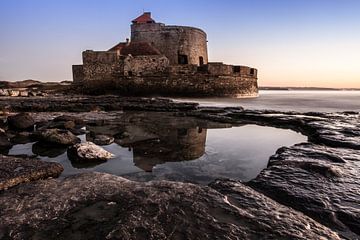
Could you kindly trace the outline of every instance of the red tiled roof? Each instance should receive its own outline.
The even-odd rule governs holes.
[[[159,50],[154,47],[150,44],[146,42],[131,42],[129,43],[125,42],[121,42],[116,45],[108,50],[109,51],[120,51],[120,55],[126,55],[124,56],[131,54],[132,56],[147,55],[159,55],[161,54]]]
[[[125,42],[121,42],[117,44],[108,50],[109,51],[117,51],[117,50],[121,51],[122,48],[126,46],[127,43]]]
[[[155,23],[155,22],[151,17],[151,12],[146,12],[144,13],[140,16],[133,20],[132,19],[132,23]]]

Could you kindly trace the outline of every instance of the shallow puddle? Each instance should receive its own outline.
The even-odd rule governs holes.
[[[159,180],[169,180],[191,182],[205,184],[217,178],[230,178],[248,181],[256,177],[267,165],[269,157],[275,153],[278,148],[306,141],[307,137],[291,130],[253,125],[248,125],[229,127],[230,125],[205,122],[199,122],[193,119],[171,117],[162,115],[159,122],[159,115],[154,117],[158,122],[152,121],[148,114],[136,115],[107,124],[87,126],[88,134],[79,136],[83,141],[90,140],[97,134],[107,134],[115,137],[115,143],[101,147],[114,154],[114,158],[102,163],[83,164],[73,163],[67,158],[66,147],[52,147],[38,143],[17,144],[10,150],[8,155],[34,155],[45,161],[54,161],[62,164],[64,168],[63,177],[78,173],[89,171],[105,172],[140,181]]]

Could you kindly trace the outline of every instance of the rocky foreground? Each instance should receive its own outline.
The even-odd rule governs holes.
[[[14,98],[10,101],[0,98],[0,106],[5,114],[15,112],[33,112],[28,115],[22,115],[23,122],[14,121],[12,116],[3,126],[1,141],[4,149],[26,138],[34,138],[38,141],[65,146],[78,146],[77,135],[81,133],[81,127],[87,120],[62,116],[56,119],[48,120],[41,119],[39,112],[72,112],[74,116],[86,112],[115,111],[128,111],[135,110],[171,112],[178,117],[187,116],[234,125],[252,123],[296,130],[308,136],[309,142],[278,150],[269,160],[268,168],[264,169],[256,179],[246,183],[228,179],[218,180],[206,186],[178,182],[158,181],[142,183],[107,174],[91,173],[76,175],[63,179],[54,179],[62,172],[61,165],[43,162],[38,159],[6,157],[0,157],[0,239],[190,239],[360,239],[360,184],[359,180],[360,160],[360,128],[359,113],[312,113],[300,114],[295,112],[251,111],[238,108],[202,108],[195,104],[175,103],[165,99],[125,98],[104,95],[103,97],[51,98],[45,100],[38,98]]]

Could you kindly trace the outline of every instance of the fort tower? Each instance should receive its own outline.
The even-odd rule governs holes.
[[[207,36],[205,32],[199,28],[180,26],[169,26],[162,23],[156,23],[151,17],[151,12],[145,12],[144,14],[132,21],[131,30],[131,42],[146,42],[150,43],[164,55],[169,59],[170,64],[174,65],[177,64],[192,64],[200,66],[200,65],[207,64],[208,60],[207,43]]]

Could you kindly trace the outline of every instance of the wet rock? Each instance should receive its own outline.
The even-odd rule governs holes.
[[[31,115],[27,113],[20,113],[18,114],[13,116],[9,116],[7,120],[10,127],[14,129],[21,130],[32,129],[34,126],[35,122]]]
[[[309,141],[320,144],[324,144],[331,147],[338,147],[355,149],[360,150],[360,130],[359,113],[350,114],[348,113],[306,113],[302,114],[295,112],[289,112],[285,113],[281,112],[261,111],[253,111],[247,110],[242,112],[235,112],[229,113],[224,116],[214,115],[202,113],[197,113],[196,115],[203,118],[213,119],[219,121],[237,122],[256,123],[262,125],[278,126],[282,128],[290,128],[309,136]]]
[[[256,190],[261,192],[278,202],[303,212],[325,225],[335,230],[344,237],[350,239],[360,239],[360,177],[358,173],[360,169],[360,159],[356,150],[326,147],[319,145],[309,143],[296,145],[292,147],[279,149],[276,155],[271,157],[268,168],[263,170],[257,178],[247,183]]]
[[[86,134],[86,130],[82,129],[73,128],[68,130],[73,133],[73,134],[79,136],[77,135],[82,135]]]
[[[24,144],[32,142],[34,140],[33,137],[33,133],[31,132],[19,132],[17,133],[11,138],[11,142],[15,144]]]
[[[211,186],[219,191],[208,187],[189,184],[163,181],[144,183],[134,182],[113,175],[97,173],[88,173],[70,177],[63,180],[57,180],[53,179],[20,185],[5,192],[0,196],[1,221],[3,236],[14,239],[151,239],[326,239],[339,239],[336,233],[298,212],[283,206],[239,183],[216,183]]]
[[[69,147],[67,153],[70,160],[76,162],[94,162],[105,161],[113,157],[114,155],[101,147],[91,142],[86,142],[84,143],[76,144],[76,145]]]
[[[98,145],[108,145],[114,142],[114,138],[110,136],[104,135],[96,135],[94,139],[93,140],[94,143]]]
[[[53,119],[54,122],[71,122],[69,121],[76,123],[74,124],[79,125],[84,126],[85,124],[84,120],[80,118],[74,116],[66,115],[62,115],[60,116],[59,116]]]
[[[66,129],[71,129],[75,128],[76,124],[72,121],[52,121],[54,122],[50,122],[47,126],[47,128],[51,128]]]
[[[49,121],[45,120],[40,120],[42,121],[37,121],[35,124],[35,129],[38,130],[42,130],[46,129],[49,124]]]
[[[12,147],[12,143],[11,143],[9,138],[8,137],[5,132],[0,131],[0,149],[8,149]]]
[[[69,131],[68,130],[52,129],[45,129],[47,130],[40,131],[36,133],[37,137],[40,141],[52,144],[69,145],[73,145],[80,142],[80,139],[73,134]]]
[[[9,157],[0,155],[0,190],[3,190],[12,187],[21,183],[23,183],[51,177],[58,177],[64,169],[60,164],[56,163],[44,162],[37,159],[32,159]]]
[[[90,97],[68,96],[51,96],[51,95],[46,98],[36,97],[29,98],[26,102],[22,99],[11,99],[11,101],[7,99],[0,99],[0,108],[6,106],[11,105],[12,111],[25,112],[25,111],[32,112],[77,112],[89,112],[95,109],[100,109],[104,111],[120,111],[125,110],[132,111],[136,110],[151,111],[160,111],[169,112],[188,111],[195,110],[199,104],[195,103],[176,103],[168,99],[152,98],[125,97],[113,96],[94,96]]]

